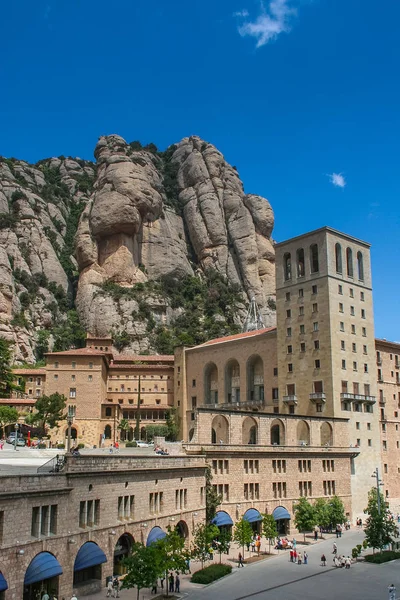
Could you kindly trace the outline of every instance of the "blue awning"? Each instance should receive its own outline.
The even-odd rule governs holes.
[[[166,533],[158,526],[156,526],[151,529],[147,539],[146,546],[150,546],[153,543],[166,537]]]
[[[258,522],[262,521],[262,517],[259,511],[253,508],[247,510],[243,517],[243,519],[249,522],[249,523]]]
[[[272,515],[276,521],[279,520],[286,520],[286,519],[290,520],[291,518],[290,514],[287,510],[287,509],[281,506],[279,506],[273,511]]]
[[[93,542],[86,542],[80,549],[76,557],[74,565],[74,571],[78,571],[107,562],[107,559],[105,554],[98,545]]]
[[[212,524],[219,526],[223,526],[225,525],[232,526],[233,522],[229,514],[224,511],[221,511],[217,512],[215,517],[211,520]]]
[[[0,571],[0,592],[4,591],[8,589],[8,585],[5,578],[4,577]]]
[[[63,572],[61,567],[56,558],[48,552],[40,552],[31,562],[25,574],[24,585],[28,585],[48,579],[62,574]]]

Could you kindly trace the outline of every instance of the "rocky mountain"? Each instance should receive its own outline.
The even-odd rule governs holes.
[[[267,326],[275,321],[274,249],[272,240],[273,212],[268,200],[252,194],[245,194],[237,172],[215,147],[195,136],[187,138],[160,153],[153,143],[143,147],[139,142],[128,143],[118,135],[100,137],[95,149],[96,164],[83,160],[63,157],[46,159],[34,165],[15,159],[0,158],[0,334],[15,343],[15,360],[31,362],[49,348],[57,349],[83,343],[84,330],[100,336],[113,334],[117,350],[142,353],[171,351],[176,343],[199,343],[213,336],[239,331],[250,297],[255,297]]]

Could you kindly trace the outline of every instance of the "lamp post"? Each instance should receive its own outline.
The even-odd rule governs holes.
[[[71,429],[75,415],[75,406],[69,405],[68,407],[67,420],[68,428],[67,449],[67,453],[69,453],[71,448]]]
[[[370,477],[376,478],[377,501],[378,514],[380,515],[381,513],[381,504],[380,491],[379,487],[384,485],[383,484],[382,480],[380,480],[378,466]]]
[[[14,444],[14,448],[15,452],[17,450],[18,432],[19,427],[18,423],[15,423],[15,435]]]

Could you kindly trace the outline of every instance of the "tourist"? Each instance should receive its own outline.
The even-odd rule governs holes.
[[[307,565],[308,563],[308,554],[305,550],[304,555],[304,565]]]
[[[169,592],[174,592],[174,576],[172,572],[169,577]]]
[[[151,590],[152,595],[153,593],[156,594],[157,592],[157,579],[153,584]]]
[[[389,600],[396,600],[396,589],[394,585],[392,583],[388,588],[389,596]]]
[[[243,567],[244,567],[243,561],[243,557],[241,553],[239,551],[238,558],[238,568]]]
[[[322,553],[321,560],[321,566],[326,566],[326,556],[323,554]]]
[[[347,558],[345,560],[345,567],[346,569],[350,569],[351,565],[351,559],[348,555]]]
[[[294,553],[292,549],[290,551],[290,562],[294,563],[292,562],[294,562]]]
[[[166,578],[162,577],[160,579],[160,583],[161,589],[164,589],[164,579]]]
[[[113,581],[113,591],[114,595],[113,597],[117,598],[121,597],[119,595],[119,581],[117,577],[115,577]]]
[[[256,543],[255,543],[258,555],[260,554],[261,543],[260,539],[257,539]]]
[[[46,592],[48,591],[45,591],[42,597],[42,600],[50,600],[50,597],[48,593]]]
[[[77,596],[76,595],[74,591],[73,595],[72,595],[70,600],[78,600]]]
[[[333,554],[336,555],[337,555],[337,544],[335,543],[333,543]]]
[[[294,537],[292,541],[293,549],[296,550],[297,544],[297,542],[295,538]]]
[[[297,555],[297,564],[300,565],[302,564],[302,554],[300,550]]]
[[[293,551],[293,562],[296,563],[297,561],[297,551],[295,548]]]
[[[318,529],[319,528],[315,527],[314,532],[314,540],[317,541],[318,539]]]
[[[185,562],[186,562],[186,568],[188,571],[190,575],[191,573],[190,564],[190,560],[188,557]]]
[[[175,593],[180,593],[180,580],[179,575],[180,574],[176,573],[175,582]]]

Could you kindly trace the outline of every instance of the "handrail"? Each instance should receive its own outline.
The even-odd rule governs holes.
[[[66,457],[63,455],[57,455],[42,465],[37,468],[37,473],[57,473],[63,470],[66,462]]]

